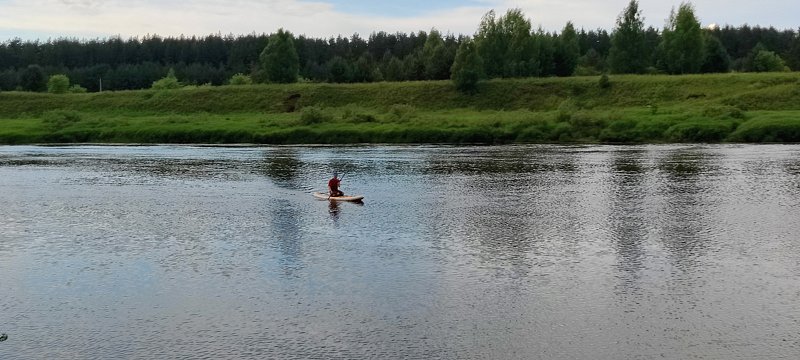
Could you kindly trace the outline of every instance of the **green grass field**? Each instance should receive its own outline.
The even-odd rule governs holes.
[[[590,143],[731,142],[800,142],[800,73],[770,73],[673,76],[610,76],[611,86],[603,90],[596,77],[494,80],[483,83],[477,96],[458,93],[450,81],[358,84],[313,84],[192,87],[175,90],[149,90],[60,95],[11,92],[0,93],[0,144],[60,143],[240,143],[285,144],[406,143],[544,143],[557,142]]]

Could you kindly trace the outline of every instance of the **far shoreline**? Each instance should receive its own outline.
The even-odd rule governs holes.
[[[685,143],[800,143],[800,73],[740,73],[672,76],[664,75],[616,75],[610,77],[610,85],[599,84],[598,77],[538,78],[491,80],[481,83],[477,94],[461,94],[450,81],[393,82],[362,84],[271,84],[73,94],[53,94],[0,92],[0,144],[28,144],[55,145],[74,144],[125,145],[180,144],[210,146],[306,145],[311,146],[382,144],[500,145],[513,144],[619,145]]]

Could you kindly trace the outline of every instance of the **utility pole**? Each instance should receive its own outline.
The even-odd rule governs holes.
[[[102,77],[99,77],[99,92],[102,92],[103,90],[102,81]]]

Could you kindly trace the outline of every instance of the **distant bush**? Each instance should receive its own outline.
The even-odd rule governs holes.
[[[325,112],[321,108],[311,106],[303,108],[300,118],[300,125],[311,125],[325,122],[329,122],[333,120],[333,116]]]
[[[575,70],[574,75],[577,76],[596,76],[601,75],[601,72],[596,69],[595,67],[588,66],[578,65]]]
[[[250,76],[239,73],[237,73],[230,78],[229,83],[231,85],[239,86],[240,85],[249,85],[253,83],[253,81],[251,77]]]
[[[54,94],[63,94],[69,92],[69,79],[66,75],[60,74],[50,76],[47,85],[48,92]]]
[[[715,122],[703,121],[676,123],[675,125],[666,130],[664,134],[669,141],[676,142],[719,142],[725,139],[733,130],[734,124],[729,122],[713,121]]]
[[[665,141],[664,135],[666,131],[674,125],[674,122],[669,120],[648,120],[646,121],[639,121],[634,130],[637,138],[636,141],[642,142],[649,141]]]
[[[160,90],[177,89],[182,87],[182,86],[175,75],[174,69],[170,69],[166,77],[163,78],[152,83],[152,89]]]
[[[673,127],[674,122],[654,119],[641,120],[627,119],[612,120],[598,135],[597,139],[602,142],[617,143],[626,143],[657,142],[666,141],[666,132]],[[671,131],[678,131],[676,129]]]
[[[540,125],[532,126],[526,128],[519,133],[516,139],[517,142],[543,142],[550,141],[549,131],[543,125],[539,124]]]
[[[550,139],[548,140],[563,142],[572,142],[574,139],[573,133],[574,129],[572,125],[568,123],[557,123],[552,129],[550,133]]]
[[[607,74],[602,74],[604,75],[601,75],[598,81],[598,86],[602,89],[607,89],[611,87],[611,83],[609,78]]]
[[[736,142],[800,142],[800,119],[794,119],[790,120],[786,119],[768,119],[764,120],[751,120],[739,126],[735,132],[731,134],[728,140]]]
[[[634,129],[637,127],[638,121],[627,119],[625,120],[618,120],[611,123],[604,129],[601,132],[598,139],[603,142],[625,143],[639,141],[638,137]]]
[[[69,91],[71,93],[86,93],[87,91],[87,89],[83,87],[78,84],[72,84],[74,85],[70,86]]]
[[[42,122],[47,125],[54,129],[59,130],[70,125],[78,122],[82,120],[82,115],[78,112],[70,110],[51,110],[53,111],[48,111],[42,114]]]
[[[387,118],[388,116],[388,120],[397,122],[402,121],[406,121],[414,117],[417,111],[417,110],[414,106],[403,104],[394,104],[389,108]]]
[[[653,66],[648,66],[650,67],[646,67],[644,71],[644,74],[651,75],[660,75],[665,74],[664,72]]]
[[[740,109],[736,107],[732,106],[724,105],[719,106],[712,106],[704,108],[702,112],[704,116],[712,118],[717,118],[724,119],[728,118],[737,119],[745,119],[745,113]]]
[[[780,72],[785,71],[786,67],[782,58],[771,51],[762,50],[757,52],[753,58],[752,63],[752,67],[753,71],[760,72]]]
[[[610,120],[602,116],[598,116],[595,112],[585,111],[576,111],[567,122],[572,126],[574,130],[572,136],[579,140],[586,139],[597,139],[602,131]]]
[[[569,121],[574,113],[579,110],[578,103],[572,99],[568,99],[561,102],[558,108],[557,121],[562,122]]]
[[[342,120],[353,123],[362,123],[373,122],[377,121],[376,116],[361,108],[357,106],[353,105],[349,105],[344,108],[342,116]]]
[[[365,113],[358,113],[353,115],[347,119],[349,122],[356,123],[367,123],[376,122],[378,118],[374,115]]]

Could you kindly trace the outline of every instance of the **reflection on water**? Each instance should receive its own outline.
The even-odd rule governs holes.
[[[264,152],[263,159],[263,165],[260,169],[262,173],[270,178],[274,183],[289,187],[297,185],[293,183],[298,177],[303,168],[302,167],[303,163],[299,159],[297,149],[291,148],[278,148],[273,150]]]
[[[599,358],[658,358],[800,358],[799,262],[800,146],[671,146],[323,147],[216,148],[212,147],[0,147],[0,332],[10,335],[0,346],[0,359],[89,358]],[[333,170],[345,175],[345,191],[366,195],[365,204],[316,201],[309,192],[324,189]]]
[[[634,291],[638,290],[641,272],[644,268],[646,252],[645,245],[647,241],[648,231],[645,211],[647,198],[646,185],[646,172],[643,163],[646,159],[647,153],[643,150],[617,151],[611,154],[613,165],[613,172],[610,178],[610,194],[608,214],[608,222],[617,257],[617,266],[620,270],[624,292]]]

